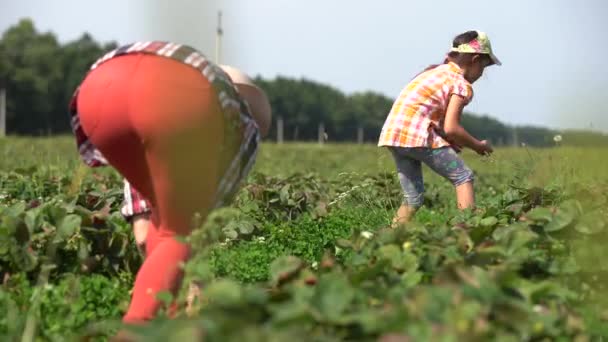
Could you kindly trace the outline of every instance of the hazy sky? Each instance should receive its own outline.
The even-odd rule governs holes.
[[[329,84],[347,93],[372,90],[394,97],[412,76],[428,65],[442,60],[455,34],[470,29],[486,30],[504,66],[493,67],[474,85],[475,99],[466,110],[491,116],[512,124],[536,124],[559,128],[592,128],[608,132],[608,105],[604,99],[608,92],[608,72],[604,60],[608,55],[608,0],[521,0],[499,1],[476,0],[458,1],[436,0],[413,1],[395,0],[306,0],[126,0],[89,1],[85,0],[0,0],[0,30],[4,30],[24,17],[32,18],[40,31],[54,31],[61,41],[75,39],[87,30],[98,40],[127,43],[138,40],[162,39],[193,45],[211,58],[215,57],[215,31],[217,10],[222,8],[224,27],[222,62],[236,65],[253,75],[303,77]]]

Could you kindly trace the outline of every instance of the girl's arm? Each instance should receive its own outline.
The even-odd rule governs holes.
[[[466,104],[466,101],[462,96],[454,95],[450,97],[444,123],[444,130],[449,138],[458,144],[469,148],[482,155],[491,153],[493,151],[490,145],[486,140],[480,141],[468,133],[460,124],[460,119],[463,109]]]

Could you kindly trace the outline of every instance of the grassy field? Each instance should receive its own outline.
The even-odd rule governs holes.
[[[562,340],[599,341],[608,335],[608,304],[605,298],[608,266],[601,262],[608,239],[608,165],[606,148],[499,149],[491,158],[482,158],[466,151],[463,156],[476,174],[477,211],[456,211],[453,188],[444,180],[425,169],[425,204],[411,225],[397,229],[386,228],[402,196],[389,153],[372,145],[264,144],[253,173],[231,207],[216,211],[190,238],[197,254],[186,266],[186,285],[193,281],[202,285],[202,295],[190,311],[181,310],[178,319],[160,319],[139,332],[147,340],[218,340],[277,341],[292,340],[321,341],[354,340],[374,341],[471,340]],[[103,340],[113,332],[128,303],[133,276],[141,262],[128,225],[117,212],[121,199],[121,179],[111,169],[89,170],[79,161],[72,137],[40,139],[16,138],[0,140],[0,272],[4,283],[0,289],[0,335],[5,340],[64,340],[69,337],[88,336]],[[185,289],[176,300],[184,303]]]

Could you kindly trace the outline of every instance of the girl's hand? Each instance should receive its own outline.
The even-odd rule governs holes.
[[[493,154],[493,149],[490,143],[486,140],[483,140],[479,142],[479,143],[475,148],[475,152],[476,152],[480,155],[490,155],[492,152]]]
[[[462,147],[455,144],[452,144],[451,147],[456,153],[458,153],[462,152]]]

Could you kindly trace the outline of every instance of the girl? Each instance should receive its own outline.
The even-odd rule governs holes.
[[[394,223],[405,223],[409,221],[418,208],[422,206],[424,190],[421,163],[423,162],[434,171],[450,181],[455,187],[459,209],[474,207],[473,173],[457,154],[462,146],[467,147],[482,155],[492,153],[493,149],[486,140],[480,141],[466,132],[459,122],[464,106],[470,103],[473,96],[472,83],[479,79],[487,66],[502,65],[493,53],[489,39],[483,31],[469,31],[456,36],[444,64],[431,66],[414,78],[402,91],[394,103],[382,129],[378,146],[386,146],[391,151],[397,167],[399,179],[405,195],[405,200],[397,212]]]
[[[180,265],[190,257],[190,247],[176,237],[189,235],[193,228],[190,220],[197,211],[204,217],[213,209],[228,203],[253,165],[261,134],[265,135],[270,125],[271,109],[265,93],[240,71],[227,66],[219,67],[207,60],[205,56],[188,46],[164,42],[144,42],[124,46],[107,54],[95,63],[75,93],[70,105],[72,128],[76,136],[79,151],[86,164],[92,167],[110,164],[149,202],[152,209],[145,244],[145,260],[136,277],[130,305],[122,321],[128,323],[144,322],[154,317],[160,304],[155,295],[162,291],[176,292],[179,288],[182,276]]]

